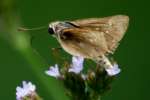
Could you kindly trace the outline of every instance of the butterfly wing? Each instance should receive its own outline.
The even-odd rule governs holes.
[[[81,56],[87,58],[91,58],[95,57],[100,56],[106,53],[108,50],[105,39],[104,34],[103,32],[96,31],[88,29],[76,28],[71,28],[69,29],[65,29],[62,31],[62,35],[60,35],[61,41],[60,43],[61,45],[66,51],[75,56]]]
[[[77,20],[70,22],[77,26],[81,28],[89,29],[100,33],[104,33],[104,37],[107,45],[108,51],[109,53],[113,53],[118,45],[119,42],[122,38],[127,29],[129,21],[129,17],[124,15],[118,15],[114,16],[101,18],[94,18],[79,20]],[[100,43],[99,41],[96,42]]]

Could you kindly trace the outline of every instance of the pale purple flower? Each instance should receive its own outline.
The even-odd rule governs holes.
[[[74,73],[78,74],[83,70],[83,66],[84,58],[82,57],[73,56],[72,59],[72,63],[68,71],[70,72],[74,72]]]
[[[58,65],[56,63],[55,66],[50,66],[49,71],[48,69],[45,73],[50,76],[52,76],[56,78],[60,77],[61,75],[59,71]]]
[[[19,100],[23,100],[23,99],[25,96],[29,96],[35,93],[36,87],[35,85],[34,85],[30,82],[27,83],[26,81],[23,81],[23,86],[22,87],[18,86],[17,85],[16,92],[16,99]]]
[[[118,64],[115,63],[113,66],[113,67],[106,69],[107,72],[109,76],[113,76],[119,74],[121,70],[118,65]]]

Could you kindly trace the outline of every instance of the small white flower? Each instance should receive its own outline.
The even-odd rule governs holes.
[[[109,76],[113,76],[119,74],[121,70],[118,65],[118,64],[115,63],[113,66],[113,67],[106,69],[107,72]]]
[[[25,96],[29,96],[35,93],[36,87],[35,85],[34,85],[30,82],[27,83],[26,81],[23,81],[23,86],[22,87],[18,86],[17,85],[16,92],[16,99],[19,100],[23,100],[23,99]]]
[[[82,79],[85,80],[87,79],[87,75],[83,74],[81,74]]]
[[[83,66],[84,58],[82,57],[73,56],[72,59],[72,64],[70,69],[69,67],[69,72],[73,72],[77,74],[78,74],[83,70]]]
[[[61,76],[59,70],[58,65],[56,63],[55,66],[50,66],[49,71],[48,69],[45,73],[50,76],[52,76],[56,78],[60,77]]]

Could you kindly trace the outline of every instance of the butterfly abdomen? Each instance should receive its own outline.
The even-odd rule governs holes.
[[[109,59],[104,55],[103,56],[99,56],[99,57],[93,59],[95,62],[106,69],[112,68],[113,66]]]

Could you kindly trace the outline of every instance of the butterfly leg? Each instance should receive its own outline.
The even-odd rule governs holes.
[[[52,48],[50,49],[56,51],[54,50],[58,51],[56,50],[62,50],[62,48],[60,47],[56,47],[58,48]]]

